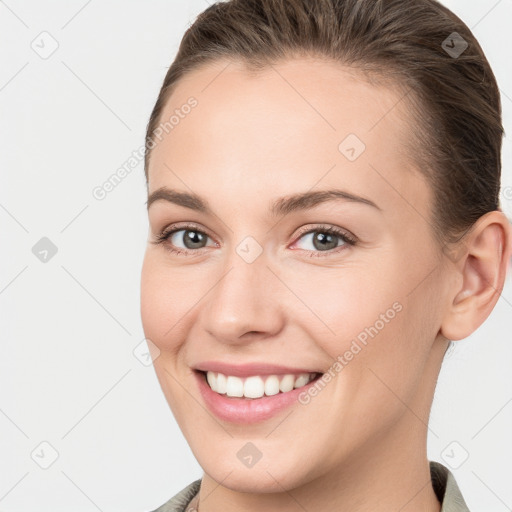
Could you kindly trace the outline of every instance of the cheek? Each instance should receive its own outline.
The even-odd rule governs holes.
[[[351,386],[350,382],[363,386],[367,397],[377,396],[380,404],[396,399],[379,380],[379,376],[394,390],[405,397],[413,392],[436,333],[435,312],[424,303],[429,300],[424,293],[434,293],[435,290],[421,290],[410,295],[411,287],[410,282],[417,282],[404,275],[400,265],[389,262],[385,271],[377,267],[334,269],[328,272],[323,267],[309,271],[307,281],[294,279],[292,274],[283,278],[295,284],[293,288],[298,296],[304,298],[309,310],[295,312],[295,321],[300,322],[309,335],[327,354],[340,363],[332,372],[343,376],[343,386]]]
[[[140,298],[142,323],[145,337],[154,345],[153,364],[155,372],[163,392],[174,414],[181,418],[179,405],[187,401],[181,382],[183,375],[180,371],[180,350],[183,343],[184,322],[181,321],[190,307],[184,297],[187,287],[174,278],[174,270],[165,265],[157,255],[148,250],[144,258],[141,275],[141,294]]]
[[[150,339],[163,351],[173,349],[175,342],[181,338],[179,334],[186,327],[187,317],[203,292],[200,283],[190,275],[190,269],[177,269],[165,264],[159,255],[147,252],[144,259],[141,276],[141,318],[146,337]]]
[[[376,326],[378,332],[387,330],[389,325],[394,323],[398,312],[401,292],[397,281],[393,282],[388,273],[361,267],[352,266],[344,268],[311,268],[306,271],[292,268],[282,272],[282,280],[288,283],[302,304],[298,303],[291,311],[295,310],[293,321],[301,323],[309,331],[311,339],[323,345],[333,357],[348,348],[351,340],[359,338],[362,342],[369,337],[369,331],[374,334]]]
[[[141,276],[141,317],[146,338],[151,339],[155,344],[160,345],[161,339],[166,330],[169,328],[168,317],[162,313],[170,309],[170,304],[168,304],[169,297],[165,290],[158,271],[158,267],[150,256],[146,254],[143,264]]]

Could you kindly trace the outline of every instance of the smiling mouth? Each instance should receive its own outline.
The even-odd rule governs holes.
[[[256,375],[245,377],[226,375],[220,372],[206,371],[201,371],[211,390],[220,395],[233,398],[237,398],[256,399],[285,393],[304,386],[320,378],[322,374],[317,372],[293,374],[284,374]]]

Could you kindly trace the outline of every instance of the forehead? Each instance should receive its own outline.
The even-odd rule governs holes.
[[[355,193],[385,195],[396,201],[397,188],[408,195],[415,193],[410,181],[419,179],[405,155],[411,128],[403,89],[370,84],[358,71],[332,62],[310,58],[301,58],[270,65],[256,72],[250,71],[241,63],[225,60],[216,61],[186,74],[178,84],[164,109],[160,120],[162,124],[174,116],[173,126],[161,131],[161,138],[153,149],[149,169],[149,192],[165,185],[184,189],[184,185],[201,194],[213,190],[236,191],[242,202],[244,196],[282,194],[313,187],[317,183],[348,187]],[[192,97],[196,105],[189,109]]]

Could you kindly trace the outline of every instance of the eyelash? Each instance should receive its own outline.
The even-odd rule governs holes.
[[[150,242],[156,245],[162,245],[170,252],[178,255],[198,252],[198,249],[190,249],[174,248],[169,244],[166,243],[173,234],[179,231],[193,231],[211,238],[208,234],[201,230],[195,225],[187,224],[189,225],[173,226],[169,229],[164,230],[156,236],[155,240]],[[305,235],[318,232],[338,236],[347,246],[352,246],[356,245],[358,241],[356,237],[338,228],[331,226],[320,226],[303,231],[298,234],[297,241]],[[345,249],[345,244],[326,251],[305,251],[310,252],[309,257],[326,257]]]

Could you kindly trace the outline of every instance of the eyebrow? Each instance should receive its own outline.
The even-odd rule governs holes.
[[[370,200],[342,190],[336,189],[329,190],[310,191],[279,198],[270,203],[269,213],[273,217],[285,216],[291,212],[310,209],[318,205],[335,200],[340,200],[355,202],[371,206],[379,210],[382,210],[377,204]],[[155,201],[162,200],[209,215],[213,215],[213,212],[207,201],[194,193],[184,192],[180,192],[166,187],[162,187],[149,194],[147,202],[147,210]]]

